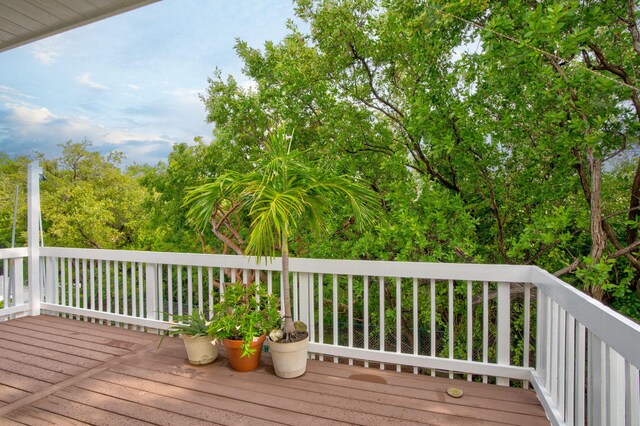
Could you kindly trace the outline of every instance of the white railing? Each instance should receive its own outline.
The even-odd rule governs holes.
[[[627,319],[538,268],[524,266],[444,264],[301,259],[290,259],[294,317],[309,324],[311,356],[327,361],[362,365],[372,368],[387,368],[516,386],[533,385],[553,424],[640,424],[639,405],[640,326]],[[149,330],[165,329],[172,315],[188,313],[195,309],[207,311],[223,292],[225,284],[236,281],[257,282],[281,297],[280,259],[259,263],[252,259],[233,256],[52,248],[40,248],[45,270],[41,309],[49,313]]]
[[[0,315],[0,321],[10,319],[22,315],[31,308],[25,301],[25,292],[24,266],[28,253],[26,248],[15,248],[13,249],[0,249],[0,296],[1,300]]]
[[[533,384],[548,413],[553,412],[553,416],[570,425],[583,425],[586,419],[588,425],[640,425],[639,367],[640,363],[640,326],[589,297],[550,274],[538,268],[532,268],[532,279],[538,290],[538,331],[537,359]]]

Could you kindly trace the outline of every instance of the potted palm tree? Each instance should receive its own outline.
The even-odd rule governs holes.
[[[158,345],[160,346],[166,335],[178,336],[182,338],[186,349],[190,364],[207,364],[212,362],[217,358],[218,352],[215,345],[208,333],[208,324],[204,313],[197,310],[188,315],[175,315],[172,319],[173,323],[163,336]]]
[[[282,126],[270,134],[267,142],[263,145],[261,155],[254,160],[255,169],[241,173],[230,171],[219,176],[213,181],[191,189],[184,203],[190,207],[188,214],[202,230],[206,229],[215,217],[225,218],[244,209],[251,220],[251,230],[245,254],[259,258],[274,258],[279,248],[282,259],[282,276],[284,296],[284,327],[281,334],[274,332],[270,344],[276,374],[281,377],[296,377],[304,373],[306,366],[308,338],[305,327],[299,324],[297,331],[292,318],[289,276],[289,245],[290,239],[304,219],[318,233],[325,230],[325,218],[334,202],[339,199],[346,200],[358,227],[371,220],[379,205],[377,195],[353,179],[346,176],[335,176],[315,165],[305,163],[299,151],[291,149],[292,136],[288,135]],[[292,362],[282,361],[281,355],[286,353],[285,358],[296,359]]]
[[[225,285],[224,293],[220,301],[213,306],[213,313],[207,327],[207,332],[210,337],[217,340],[221,340],[226,349],[228,358],[232,368],[238,371],[249,371],[254,369],[259,365],[264,341],[268,332],[274,328],[280,327],[281,321],[277,299],[255,284],[247,285],[240,283]]]

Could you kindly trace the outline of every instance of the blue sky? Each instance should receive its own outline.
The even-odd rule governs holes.
[[[286,0],[257,1],[253,0],[166,0],[0,54],[0,151],[10,155],[31,155],[38,151],[51,158],[61,155],[57,145],[70,139],[80,141],[85,138],[91,140],[95,150],[104,153],[114,150],[125,152],[127,165],[133,162],[152,164],[165,160],[174,143],[191,142],[197,135],[211,141],[213,126],[205,122],[205,108],[198,95],[205,92],[208,77],[212,77],[217,66],[225,76],[231,74],[246,87],[251,87],[251,81],[241,73],[242,64],[233,49],[236,37],[246,41],[253,47],[263,47],[265,40],[280,41],[287,32],[286,21],[293,18],[293,4]]]

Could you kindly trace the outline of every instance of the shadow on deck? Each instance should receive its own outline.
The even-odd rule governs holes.
[[[159,336],[109,326],[43,315],[38,317],[27,317],[0,323],[0,424],[164,424],[168,425],[253,424],[344,424],[389,425],[393,424],[480,425],[512,424],[521,425],[549,425],[534,391],[373,369],[309,360],[307,372],[301,378],[285,380],[275,377],[267,356],[258,370],[241,374],[230,369],[226,360],[220,357],[211,365],[193,366],[188,363],[182,341],[168,337],[156,353]],[[446,394],[446,389],[453,385],[464,390],[464,397],[456,400]]]

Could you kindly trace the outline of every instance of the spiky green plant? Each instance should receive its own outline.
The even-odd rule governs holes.
[[[203,313],[198,310],[194,310],[191,314],[183,315],[173,315],[172,320],[175,323],[167,330],[167,334],[174,336],[179,335],[186,335],[194,337],[203,336],[207,336],[207,323],[208,321],[204,313]]]

